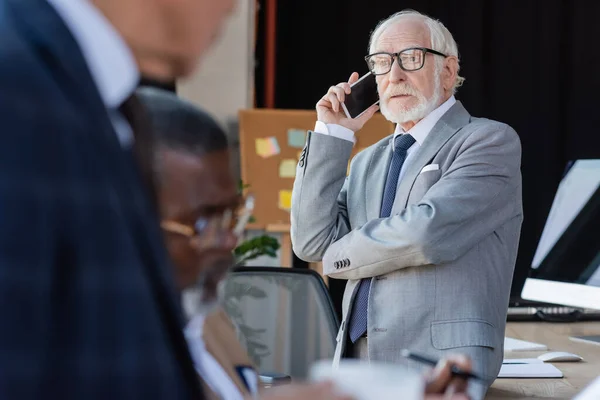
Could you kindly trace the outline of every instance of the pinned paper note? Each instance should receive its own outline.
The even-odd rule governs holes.
[[[260,157],[266,158],[280,153],[280,148],[276,138],[274,137],[269,137],[267,138],[257,138],[255,142],[256,148],[256,152]]]
[[[297,161],[292,159],[286,159],[282,161],[281,162],[279,168],[279,176],[282,178],[294,178],[297,164]]]
[[[279,208],[288,211],[292,208],[291,207],[292,191],[286,190],[280,190],[279,193]]]
[[[287,131],[288,139],[288,145],[291,147],[300,148],[304,147],[304,146],[306,139],[306,132],[305,130],[297,129],[290,129]]]

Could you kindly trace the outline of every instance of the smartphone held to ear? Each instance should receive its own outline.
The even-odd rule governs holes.
[[[369,72],[361,77],[358,81],[351,85],[351,93],[345,96],[345,100],[342,104],[342,107],[346,116],[353,119],[358,117],[364,113],[371,106],[379,103],[379,97],[377,89],[376,76]]]

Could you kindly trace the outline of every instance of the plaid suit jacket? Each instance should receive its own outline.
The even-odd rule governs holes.
[[[132,159],[121,147],[77,44],[53,9],[43,0],[0,0],[0,231],[0,399],[185,399],[202,397],[182,332],[183,320],[156,217]]]

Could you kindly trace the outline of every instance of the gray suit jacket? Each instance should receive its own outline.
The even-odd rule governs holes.
[[[360,278],[372,278],[368,309],[368,349],[370,359],[397,363],[416,368],[423,367],[403,359],[400,354],[404,348],[441,358],[450,353],[464,353],[472,358],[475,371],[488,379],[487,384],[472,387],[473,398],[481,398],[498,373],[503,357],[503,342],[508,302],[523,217],[520,168],[521,150],[520,141],[513,128],[495,121],[472,117],[458,101],[437,123],[408,165],[399,186],[391,217],[378,218],[387,171],[391,157],[391,136],[362,151],[353,159],[348,178],[345,173],[352,148],[352,142],[316,133],[310,133],[298,165],[292,200],[291,229],[294,252],[306,261],[323,261],[324,273],[332,278],[349,279],[343,301],[343,317],[334,362],[338,362],[344,351],[350,309]]]

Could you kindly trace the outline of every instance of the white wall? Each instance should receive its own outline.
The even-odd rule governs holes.
[[[210,112],[223,124],[228,124],[231,119],[236,119],[238,110],[242,108],[252,107],[252,89],[254,74],[254,61],[253,46],[255,23],[254,1],[248,0],[240,0],[233,15],[229,19],[218,41],[204,58],[196,73],[190,78],[177,82],[177,91],[179,95],[195,103]]]
[[[239,178],[239,145],[237,121],[237,116],[240,109],[253,107],[254,57],[255,13],[255,2],[251,0],[239,0],[234,13],[229,19],[224,28],[218,41],[204,58],[196,73],[188,79],[177,81],[177,91],[178,95],[191,101],[213,115],[227,131],[233,151],[235,172]]]

